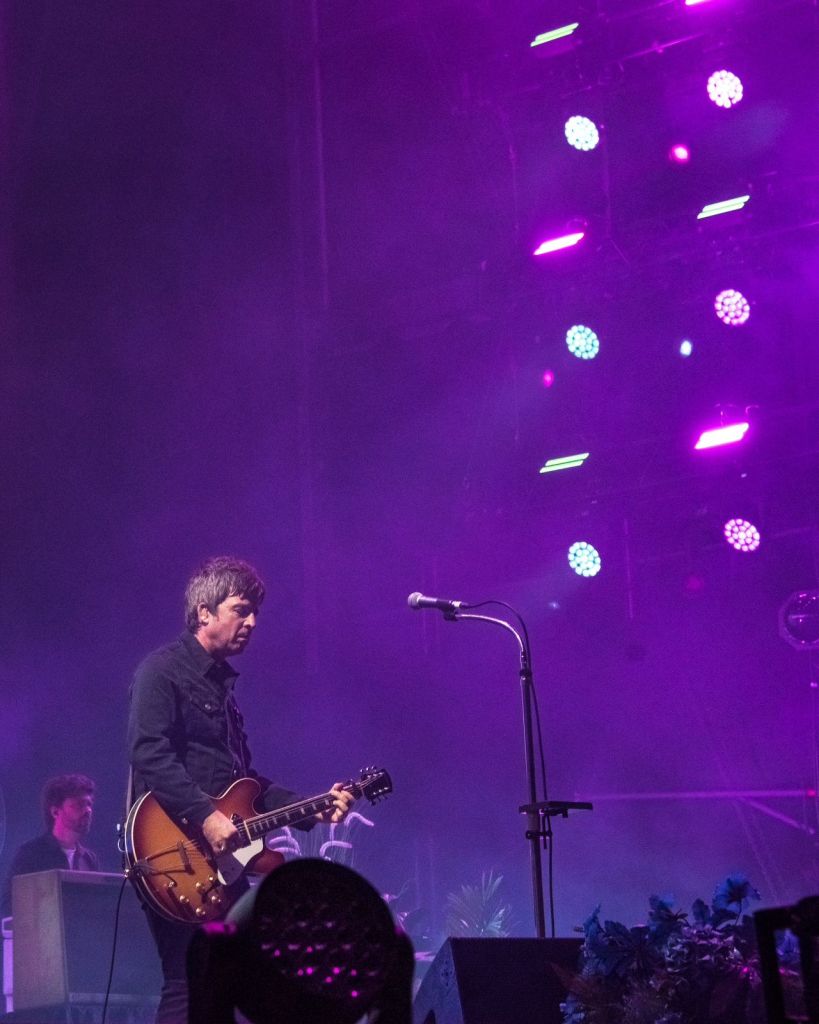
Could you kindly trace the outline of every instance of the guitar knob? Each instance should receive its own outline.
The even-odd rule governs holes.
[[[188,898],[183,894],[178,897],[178,902],[183,905],[188,905],[190,902]]]
[[[198,918],[205,918],[206,914],[205,910],[201,907],[197,907],[195,911],[195,916]]]
[[[169,880],[166,886],[167,889],[170,890],[174,889],[177,885],[176,881],[172,880]]]
[[[222,902],[221,898],[217,894],[212,894],[209,898],[209,902],[215,906],[221,906]]]
[[[208,875],[208,881],[210,884],[214,884],[216,880],[215,876],[211,875]]]
[[[202,892],[206,889],[203,883],[199,881],[198,880],[195,884],[195,888],[198,892]]]

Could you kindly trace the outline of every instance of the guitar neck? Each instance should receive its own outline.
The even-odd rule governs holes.
[[[243,827],[247,830],[250,841],[261,838],[271,831],[289,826],[310,819],[334,806],[336,794],[331,791],[311,798],[245,819]],[[355,787],[346,785],[344,789],[354,791]]]

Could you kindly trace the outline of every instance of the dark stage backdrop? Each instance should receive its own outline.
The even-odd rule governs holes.
[[[502,598],[522,610],[531,631],[552,799],[595,799],[595,811],[555,823],[558,930],[565,935],[602,900],[605,916],[638,922],[651,892],[674,892],[686,907],[732,871],[745,871],[770,904],[816,892],[815,802],[808,797],[680,798],[696,791],[806,791],[815,784],[814,710],[808,663],[777,636],[777,608],[790,591],[815,584],[815,451],[799,466],[762,464],[756,502],[774,510],[797,508],[752,560],[735,557],[712,532],[725,479],[694,479],[649,448],[659,438],[678,456],[686,431],[721,393],[727,350],[682,381],[675,361],[650,347],[679,306],[668,283],[649,313],[623,280],[597,288],[619,348],[595,378],[567,364],[563,378],[585,402],[588,421],[564,396],[546,408],[538,377],[555,352],[544,339],[558,324],[564,277],[531,294],[521,196],[514,193],[504,118],[483,93],[501,86],[460,65],[478,30],[464,4],[421,4],[397,18],[379,4],[317,4],[274,4],[62,3],[25,0],[4,14],[8,332],[3,377],[2,603],[0,792],[5,802],[4,868],[15,846],[39,828],[38,790],[50,773],[87,771],[101,786],[93,838],[107,868],[118,867],[113,838],[126,777],[123,740],[129,678],[140,657],[182,629],[181,596],[188,573],[207,554],[236,553],[259,565],[270,587],[257,634],[240,662],[242,701],[259,767],[308,792],[375,762],[392,771],[396,794],[355,829],[354,863],[405,911],[422,908],[428,923],[419,943],[441,941],[446,892],[499,871],[521,934],[531,934],[527,851],[517,807],[525,798],[516,650],[505,634],[405,608],[411,590],[465,599]],[[811,318],[800,287],[816,282],[816,262],[794,246],[783,253],[794,305],[762,335],[735,401],[764,397],[802,409],[816,385],[817,356],[798,329]],[[606,444],[620,476],[596,487],[539,478],[537,465],[572,440]],[[567,573],[565,547],[591,531],[604,540],[606,572],[590,582]]]

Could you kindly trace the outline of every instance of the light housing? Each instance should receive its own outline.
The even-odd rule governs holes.
[[[564,126],[565,137],[570,146],[581,151],[590,151],[596,148],[600,140],[600,134],[597,125],[590,118],[580,115],[575,115],[568,118]]]
[[[714,72],[709,78],[707,84],[708,97],[718,106],[728,110],[742,100],[744,92],[742,81],[737,75],[730,71],[723,69]]]
[[[595,577],[600,571],[602,566],[601,556],[593,545],[585,541],[579,541],[572,544],[568,551],[568,560],[570,567],[574,573],[585,578]]]
[[[717,317],[728,326],[741,326],[748,321],[750,314],[750,304],[742,293],[734,289],[725,289],[716,296],[714,302],[714,307]]]
[[[568,329],[566,335],[566,344],[572,355],[583,360],[589,360],[596,357],[600,348],[600,341],[595,331],[583,324],[575,324]]]
[[[758,550],[761,540],[760,533],[754,524],[744,518],[733,518],[724,523],[724,535],[726,540],[731,547],[740,552],[749,553]]]

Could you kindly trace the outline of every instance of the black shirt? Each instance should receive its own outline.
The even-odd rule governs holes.
[[[299,799],[295,793],[269,783],[251,768],[251,760],[241,716],[232,693],[238,673],[226,662],[216,662],[193,635],[186,631],[175,641],[149,655],[137,669],[132,687],[128,731],[129,754],[134,773],[134,797],[151,790],[165,811],[180,822],[201,825],[215,807],[211,796],[218,796],[236,779],[243,776],[257,777],[265,788],[264,807],[271,810]]]

